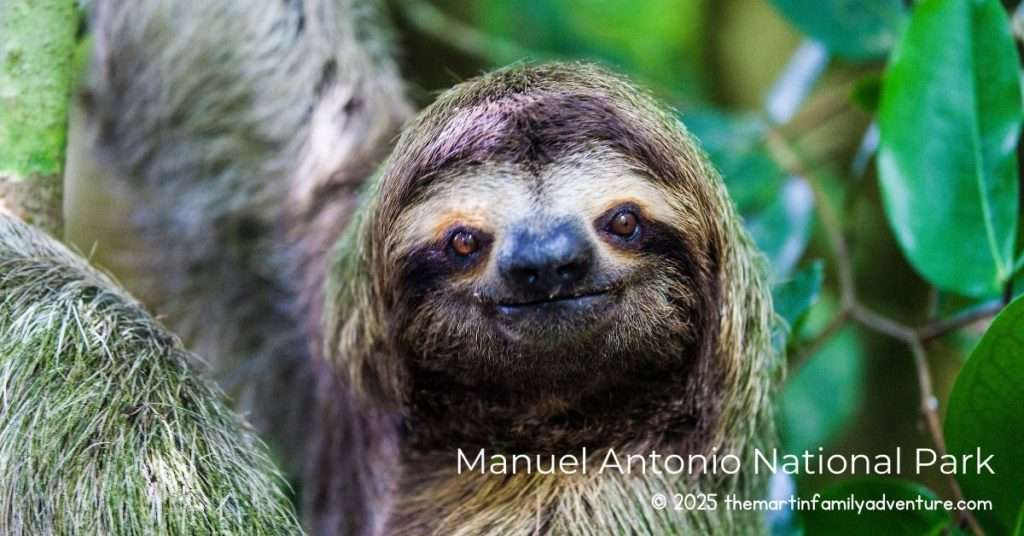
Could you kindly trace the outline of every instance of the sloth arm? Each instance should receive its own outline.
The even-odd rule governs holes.
[[[283,490],[284,484],[262,445],[243,420],[229,409],[216,389],[200,378],[198,359],[181,348],[179,341],[108,277],[89,267],[87,262],[48,236],[0,210],[0,532],[7,535],[62,534],[297,534],[302,533]]]
[[[127,253],[134,265],[124,275],[126,283],[192,350],[210,358],[211,374],[274,449],[289,475],[299,474],[310,424],[310,353],[318,347],[319,325],[312,310],[321,303],[322,256],[348,217],[360,184],[371,173],[410,110],[391,53],[389,33],[374,0],[292,0],[256,3],[246,0],[94,0],[89,3],[93,47],[89,75],[80,102],[87,118],[87,153],[126,196],[133,210],[131,231],[144,245]]]

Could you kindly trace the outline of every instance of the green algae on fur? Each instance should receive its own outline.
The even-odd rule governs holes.
[[[71,534],[206,534],[271,535],[301,533],[281,481],[263,446],[242,420],[228,409],[215,389],[199,377],[196,358],[107,276],[91,269],[85,261],[45,235],[0,210],[0,532],[6,535]]]

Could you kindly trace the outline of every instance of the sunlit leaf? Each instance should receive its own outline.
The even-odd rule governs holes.
[[[863,392],[863,379],[862,348],[859,340],[852,328],[847,328],[836,335],[808,361],[791,373],[783,389],[780,406],[780,432],[784,449],[789,452],[797,453],[827,445],[846,425],[856,414],[861,404]]]
[[[879,117],[881,141],[878,163],[885,209],[894,233],[912,265],[927,279],[940,288],[972,296],[995,294],[1011,272],[1018,221],[1018,183],[1016,150],[1022,116],[1017,54],[1003,7],[995,0],[926,0],[917,6],[884,80]]]
[[[902,0],[772,0],[786,17],[803,32],[823,43],[835,54],[851,60],[862,60],[876,58],[885,54],[897,40],[905,18],[905,13]]]
[[[1020,458],[1024,448],[1024,325],[1024,297],[1015,301],[995,319],[959,374],[949,401],[945,430],[947,445],[950,453],[961,455],[969,454],[976,455],[979,447],[983,456],[992,455],[991,467],[995,474],[977,474],[972,464],[958,477],[964,492],[969,498],[993,500],[993,511],[976,511],[990,534],[1010,534],[1020,521],[1021,508],[1024,503],[1024,464]]]
[[[855,510],[826,510],[818,508],[804,512],[805,534],[838,536],[851,535],[882,534],[894,536],[919,536],[937,534],[950,524],[949,514],[942,510],[909,509],[901,510],[883,508],[859,513]],[[883,479],[874,478],[845,481],[831,486],[822,493],[821,500],[844,500],[852,495],[858,500],[891,500],[915,501],[920,497],[930,501],[938,498],[932,491],[916,483],[894,479]]]

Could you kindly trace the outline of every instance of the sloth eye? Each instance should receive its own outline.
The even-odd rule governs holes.
[[[452,250],[457,254],[461,256],[468,256],[476,252],[480,246],[480,241],[472,232],[466,231],[459,231],[452,236],[450,243]]]
[[[607,231],[625,239],[633,238],[636,233],[639,223],[637,215],[633,212],[629,210],[623,210],[614,215],[607,225]]]

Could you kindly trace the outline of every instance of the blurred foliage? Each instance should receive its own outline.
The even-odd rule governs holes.
[[[785,450],[852,452],[871,444],[888,453],[896,445],[943,447],[966,452],[979,445],[1008,460],[1021,449],[1024,420],[1021,398],[1023,351],[1024,315],[1006,310],[963,365],[981,330],[974,326],[998,313],[1013,290],[1008,283],[1021,266],[1018,150],[1021,119],[1020,61],[1006,10],[1018,3],[992,0],[723,0],[658,0],[641,3],[605,0],[441,1],[432,5],[479,34],[481,47],[455,42],[406,8],[427,0],[395,0],[414,40],[429,36],[461,54],[447,65],[456,78],[522,59],[591,59],[632,75],[681,110],[680,116],[720,171],[751,234],[770,262],[775,280],[774,301],[782,324],[776,342],[790,354],[790,373],[780,395],[779,426]],[[922,534],[972,529],[970,520],[943,512],[883,512],[862,515],[800,512],[791,524],[810,534]],[[798,494],[900,498],[956,496],[948,477],[935,473],[908,476],[920,481],[796,479]],[[999,478],[962,478],[960,483],[970,498],[995,498],[998,512],[978,516],[987,534],[1010,534],[1021,511],[1024,475],[1008,468]],[[944,438],[934,425],[941,418],[933,396],[942,404],[962,366],[949,406]],[[798,33],[809,43],[796,49]]]
[[[776,285],[773,292],[773,301],[776,311],[785,322],[790,333],[799,332],[810,308],[817,302],[823,284],[824,270],[824,263],[820,260],[815,260],[810,263],[791,278]]]
[[[903,0],[773,0],[775,5],[799,28],[809,36],[822,42],[836,55],[852,60],[868,60],[880,57],[890,50],[898,37],[905,18]]]
[[[819,446],[828,445],[849,423],[857,414],[864,392],[864,372],[861,357],[862,350],[860,342],[852,328],[847,328],[831,339],[805,363],[791,374],[782,391],[778,424],[784,450],[792,453],[815,452]]]
[[[478,3],[478,15],[483,23],[483,29],[493,36],[512,41],[530,50],[542,51],[545,56],[554,57],[599,59],[628,74],[644,76],[651,83],[666,90],[693,96],[702,94],[700,71],[704,1],[682,0],[646,0],[642,2],[627,2],[612,0],[522,0],[514,3],[503,0],[484,0]]]
[[[1012,28],[1024,28],[1024,14],[1012,24],[1004,9],[1016,9],[1018,1],[974,0],[652,0],[644,3],[609,0],[390,0],[400,32],[403,68],[418,102],[427,103],[435,92],[488,69],[521,60],[584,59],[602,62],[633,77],[676,108],[722,175],[751,234],[772,265],[777,313],[785,323],[777,342],[789,354],[789,375],[780,395],[779,428],[787,451],[824,448],[826,452],[891,453],[894,447],[942,447],[966,454],[979,445],[1012,464],[1024,440],[1022,341],[1024,318],[1019,303],[1002,313],[983,338],[986,324],[1024,285],[1021,275],[1019,136],[1021,126],[1020,37]],[[810,534],[922,534],[973,530],[967,516],[941,512],[881,512],[861,516],[799,512],[792,521]],[[901,475],[915,482],[796,476],[798,495],[917,497],[957,497],[949,477],[934,472]],[[986,535],[1021,534],[1024,473],[1008,467],[995,478],[959,478],[969,498],[993,498],[998,510],[976,515]],[[795,114],[767,113],[782,108],[779,99],[797,104]],[[945,413],[944,438],[931,425]],[[87,251],[93,242],[82,236],[79,241]]]
[[[765,138],[770,125],[762,116],[751,114],[729,114],[710,108],[684,115],[683,119],[687,126],[698,139],[722,175],[754,240],[770,260],[776,277],[786,277],[805,251],[810,237],[813,208],[813,196],[803,179],[789,176],[774,160],[765,143]]]

